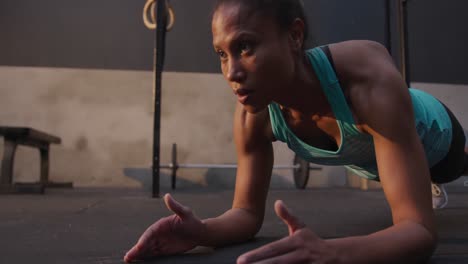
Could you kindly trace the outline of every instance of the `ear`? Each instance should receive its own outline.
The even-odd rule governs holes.
[[[304,36],[305,24],[303,20],[299,18],[296,18],[292,24],[289,31],[289,35],[291,47],[294,51],[302,51],[304,43]]]

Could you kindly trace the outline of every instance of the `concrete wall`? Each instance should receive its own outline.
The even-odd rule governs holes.
[[[128,186],[149,188],[151,184],[150,170],[152,151],[152,73],[143,71],[99,70],[23,67],[0,67],[0,125],[30,126],[62,137],[63,143],[52,147],[51,156],[51,179],[55,181],[72,181],[78,186]],[[214,74],[164,73],[164,83],[162,112],[161,147],[162,163],[170,162],[171,143],[176,142],[178,146],[178,157],[180,163],[235,163],[236,159],[232,136],[232,116],[235,100],[221,75]],[[428,91],[446,103],[459,118],[463,126],[468,127],[468,113],[466,103],[468,96],[468,86],[441,84],[415,83],[412,86]],[[178,186],[182,188],[205,187],[229,188],[233,187],[235,171],[231,170],[179,170]],[[26,147],[19,147],[17,154],[14,177],[16,181],[29,181],[39,179],[39,156],[36,150]],[[322,172],[311,172],[310,186],[343,186],[347,184],[357,186],[360,181],[352,177],[346,177],[343,167],[324,167]],[[292,164],[293,154],[281,143],[275,143],[276,164]],[[275,171],[272,187],[293,187],[292,176],[290,171]],[[163,171],[161,182],[162,188],[168,188],[170,181],[167,171]],[[1,142],[0,153],[4,150]]]
[[[152,94],[152,73],[140,71],[95,70],[23,67],[0,67],[0,125],[19,126],[28,126],[60,136],[64,142],[60,145],[53,145],[51,152],[51,181],[72,181],[78,186],[151,186],[151,177],[149,169],[151,165],[153,131]],[[232,118],[235,102],[235,98],[220,74],[164,73],[164,86],[162,101],[161,157],[163,163],[169,163],[172,142],[178,143],[178,158],[181,163],[236,163],[235,151],[232,139]],[[210,185],[232,187],[234,180],[234,171],[179,170],[179,186]],[[28,147],[20,147],[17,152],[14,175],[15,181],[33,181],[38,179],[39,171],[39,156],[36,150]],[[278,151],[281,147],[276,150],[277,162],[291,165],[293,156],[290,151]],[[166,172],[161,181],[162,186],[169,186],[169,179]],[[274,181],[284,187],[282,178]],[[285,179],[286,183],[291,185],[291,179]],[[4,145],[0,145],[1,152]]]
[[[51,68],[1,67],[0,72],[1,85],[0,124],[14,126],[30,126],[60,136],[63,142],[60,146],[52,146],[51,157],[51,180],[72,180],[78,185],[135,185],[130,181],[122,176],[121,167],[134,164],[142,165],[148,160],[151,147],[151,116],[150,109],[151,101],[150,74],[143,72],[65,69]],[[36,168],[39,158],[36,152],[26,147],[22,147],[18,150],[14,177],[18,180],[29,180],[38,176]]]

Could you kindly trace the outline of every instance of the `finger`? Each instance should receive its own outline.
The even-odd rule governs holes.
[[[150,248],[152,244],[154,248],[158,243],[156,241],[150,242],[151,238],[154,234],[155,225],[152,225],[146,230],[138,240],[136,244],[127,252],[124,258],[124,259],[127,263],[142,260],[148,253],[150,251],[149,248]]]
[[[291,264],[296,263],[303,263],[310,262],[310,260],[307,255],[305,251],[299,250],[295,250],[287,253],[270,258],[254,262],[256,263],[254,264],[265,264],[286,263]]]
[[[286,237],[279,240],[268,244],[259,248],[246,253],[240,256],[237,260],[237,264],[251,263],[283,255],[292,251],[295,249],[295,245],[292,242],[291,237]]]
[[[167,208],[173,212],[182,219],[184,219],[192,215],[190,208],[184,206],[175,200],[170,194],[166,194],[164,197],[165,205],[166,203]]]
[[[143,252],[144,251],[141,243],[138,243],[133,247],[126,253],[124,257],[124,261],[128,263],[137,261],[140,255],[141,256]]]
[[[280,218],[288,225],[289,233],[290,235],[296,231],[297,230],[305,227],[305,224],[301,221],[295,216],[294,216],[286,206],[283,201],[279,200],[277,200],[274,207],[275,211],[279,218]]]

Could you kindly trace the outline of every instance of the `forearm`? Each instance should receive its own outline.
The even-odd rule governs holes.
[[[341,263],[358,263],[362,264],[367,263],[416,263],[427,260],[432,254],[436,246],[437,240],[424,226],[414,222],[403,222],[386,229],[366,236],[352,237],[328,240],[327,242],[337,251]]]
[[[203,220],[205,227],[204,233],[200,243],[201,246],[221,246],[245,241],[255,236],[255,235],[259,230],[262,224],[263,219],[261,219],[254,214],[244,209],[234,208],[215,218],[211,218]]]

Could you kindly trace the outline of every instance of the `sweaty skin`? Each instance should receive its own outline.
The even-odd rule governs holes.
[[[272,18],[244,12],[243,7],[235,4],[225,4],[216,11],[212,20],[213,45],[220,58],[222,72],[233,91],[239,97],[234,116],[234,136],[238,160],[238,166],[233,204],[232,208],[222,215],[215,218],[200,220],[187,208],[169,197],[165,198],[166,203],[175,215],[158,221],[144,233],[137,244],[124,258],[127,262],[148,257],[183,252],[196,245],[217,246],[244,241],[254,236],[259,230],[263,221],[266,200],[273,164],[273,137],[267,106],[272,100],[280,105],[289,126],[297,136],[309,144],[319,148],[332,149],[340,145],[340,131],[335,117],[320,87],[311,65],[304,56],[303,50],[304,22],[297,18],[288,30],[280,29]],[[275,211],[289,228],[289,236],[242,255],[238,258],[237,263],[412,263],[429,259],[435,247],[437,238],[431,199],[429,168],[415,126],[410,96],[406,85],[385,48],[376,42],[368,41],[348,41],[329,45],[337,73],[359,129],[373,137],[380,179],[384,193],[391,208],[393,226],[368,235],[327,240],[319,237],[287,209],[282,201],[275,202]]]

